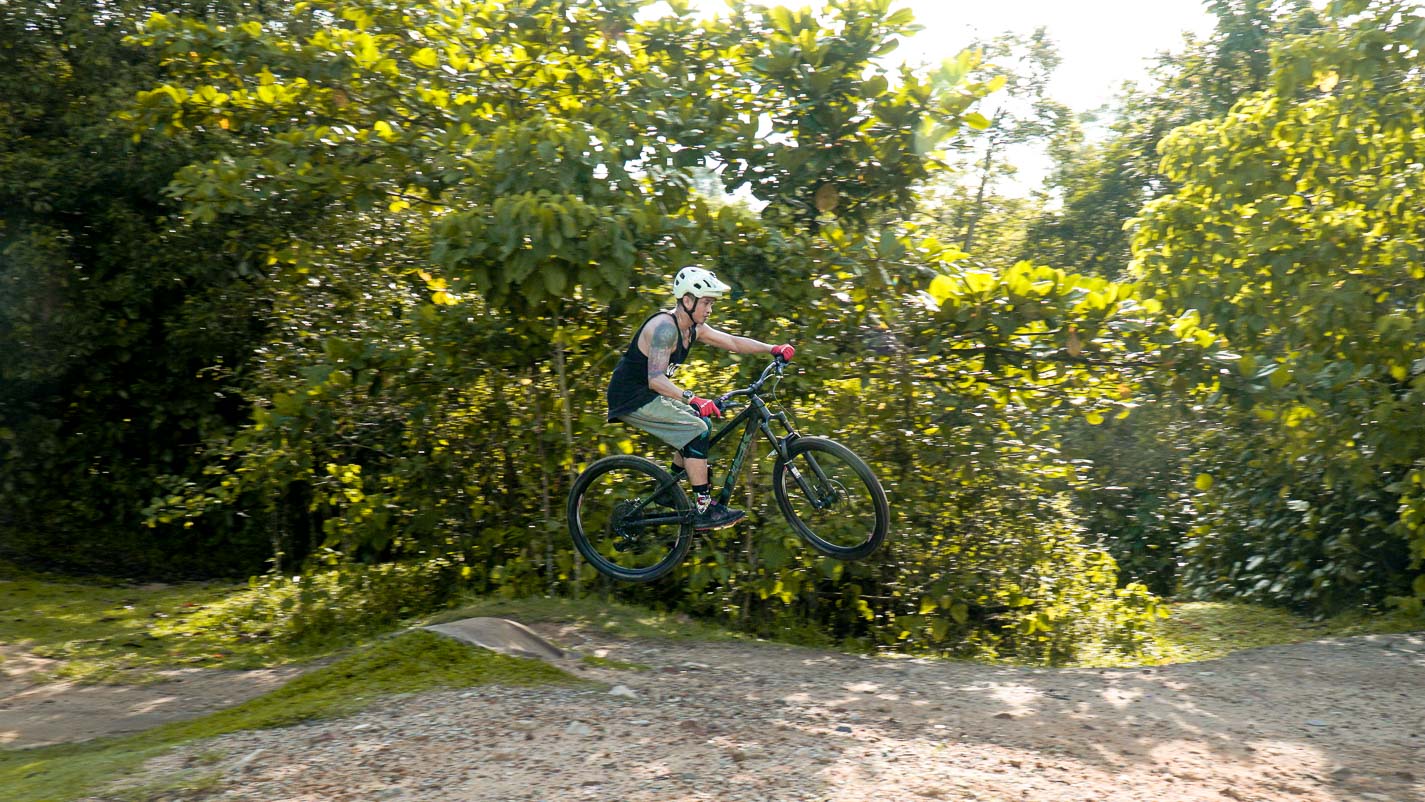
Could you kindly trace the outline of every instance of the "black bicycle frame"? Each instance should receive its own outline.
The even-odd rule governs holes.
[[[730,500],[755,430],[762,433],[780,458],[784,460],[788,458],[787,445],[798,437],[785,412],[772,412],[754,390],[745,389],[732,392],[722,397],[723,402],[746,394],[750,399],[748,405],[711,436],[709,443],[709,453],[722,441],[728,438],[741,424],[742,436],[718,497],[719,503],[726,505]],[[686,474],[685,468],[674,473],[670,481],[661,484],[632,511],[638,512],[662,492],[677,485]],[[651,516],[638,519],[640,525],[657,525],[682,522],[693,514]],[[775,420],[787,430],[786,437],[778,438],[772,431],[770,423]]]
[[[754,427],[762,433],[781,459],[787,459],[786,443],[797,436],[788,420],[785,412],[772,413],[758,395],[749,392],[750,403],[710,439],[710,451],[722,440],[727,438],[738,425],[745,421],[742,435],[718,499],[720,503],[725,505],[730,501],[737,477],[741,474],[743,463],[754,434]],[[773,432],[770,425],[773,420],[778,421],[787,432],[787,437],[779,439]],[[675,481],[686,471],[679,471]]]

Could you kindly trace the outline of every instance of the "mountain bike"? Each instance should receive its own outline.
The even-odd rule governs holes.
[[[841,560],[861,559],[873,553],[886,539],[890,512],[885,491],[867,464],[847,447],[827,438],[799,435],[783,411],[773,412],[761,395],[770,381],[773,389],[783,376],[784,361],[776,357],[752,384],[714,399],[720,410],[742,409],[710,437],[711,453],[740,430],[741,436],[717,501],[726,504],[732,497],[748,448],[759,431],[777,454],[772,477],[776,505],[796,533],[817,552]],[[642,456],[616,455],[596,460],[576,478],[568,497],[566,510],[571,537],[578,551],[601,573],[622,581],[649,582],[668,574],[686,557],[693,543],[695,508],[681,484],[685,471],[672,472]],[[775,421],[786,433],[778,437],[771,427]]]

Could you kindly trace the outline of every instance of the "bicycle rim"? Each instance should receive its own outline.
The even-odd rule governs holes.
[[[577,480],[571,494],[568,513],[571,534],[578,550],[598,571],[616,579],[643,582],[654,580],[668,573],[686,556],[692,541],[691,505],[686,495],[674,484],[656,501],[652,500],[653,492],[671,476],[660,467],[639,457],[612,457],[595,463]]]
[[[783,515],[802,538],[818,552],[841,559],[859,559],[875,551],[885,539],[890,512],[884,491],[865,462],[839,443],[821,438],[801,438],[790,446],[789,461],[779,462],[774,470],[774,492]]]

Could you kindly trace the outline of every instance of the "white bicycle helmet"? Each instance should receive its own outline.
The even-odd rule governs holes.
[[[687,294],[691,293],[695,299],[706,297],[720,298],[731,290],[730,286],[718,279],[714,273],[703,268],[688,265],[677,272],[673,285],[673,291],[676,299],[680,300]]]

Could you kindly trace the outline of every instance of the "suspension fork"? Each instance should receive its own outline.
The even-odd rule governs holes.
[[[769,412],[765,417],[761,430],[772,444],[778,456],[785,461],[789,460],[788,447],[800,437],[791,424],[786,411],[780,411],[774,414]],[[771,430],[770,425],[771,420],[778,421],[786,432],[785,437],[777,438]]]
[[[791,424],[785,411],[774,413],[765,412],[762,427],[764,433],[773,444],[779,457],[803,494],[816,510],[824,509],[836,501],[834,490],[830,498],[824,498],[790,458],[790,447],[800,436]],[[818,487],[831,488],[831,482],[810,452],[805,454],[806,464],[812,469]],[[776,420],[786,429],[787,435],[779,440],[774,437],[769,424],[771,420]]]

